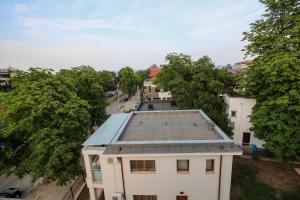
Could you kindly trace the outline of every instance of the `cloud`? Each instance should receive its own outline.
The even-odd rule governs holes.
[[[25,32],[33,34],[49,34],[47,35],[55,34],[72,32],[74,33],[84,31],[92,31],[104,29],[112,30],[125,31],[140,31],[144,32],[146,31],[151,31],[143,26],[144,25],[136,26],[130,25],[129,23],[122,21],[111,20],[95,19],[61,19],[39,18],[29,18],[19,17],[18,21],[24,29]]]
[[[29,11],[30,10],[28,6],[25,4],[14,4],[13,9],[14,12],[17,13],[24,13]]]

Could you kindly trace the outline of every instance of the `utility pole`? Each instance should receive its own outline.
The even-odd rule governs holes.
[[[117,96],[118,106],[118,110],[120,110],[120,106],[119,93],[119,84],[117,82]]]

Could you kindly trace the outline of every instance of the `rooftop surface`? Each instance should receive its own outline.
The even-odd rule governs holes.
[[[207,120],[201,115],[199,111],[184,111],[180,112],[178,111],[176,112],[141,112],[133,113],[127,125],[118,139],[118,141],[157,141],[180,140],[211,140],[224,139],[214,129],[210,129]]]
[[[171,105],[171,101],[165,100],[152,100],[154,101],[150,101],[142,102],[139,108],[138,107],[138,111],[151,111],[168,110],[177,110],[177,107],[173,105]],[[149,105],[153,105],[153,110],[149,110],[148,108]]]
[[[206,114],[200,110],[169,110],[167,111],[154,111],[150,112],[144,111],[135,111],[130,113],[114,114],[83,144],[84,148],[92,148],[102,146],[107,147],[104,152],[104,154],[126,154],[181,153],[227,153],[236,155],[240,155],[241,151],[226,135],[218,126],[214,124]]]

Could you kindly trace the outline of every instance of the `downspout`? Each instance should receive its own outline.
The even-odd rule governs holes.
[[[118,157],[118,161],[119,160],[121,164],[121,168],[122,180],[123,189],[124,195],[124,200],[126,200],[126,192],[125,188],[124,177],[123,166],[122,157]]]
[[[222,154],[220,157],[220,163],[219,174],[219,178],[218,193],[218,200],[220,200],[221,194],[220,195],[221,191],[221,183],[222,169]]]

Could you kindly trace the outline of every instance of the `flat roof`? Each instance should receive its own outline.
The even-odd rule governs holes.
[[[221,135],[214,130],[209,128],[209,124],[205,118],[201,115],[199,111],[178,111],[176,112],[141,112],[133,113],[127,125],[118,139],[118,141],[158,141],[181,140],[210,140],[223,139]]]
[[[174,153],[197,153],[195,152],[216,153],[232,153],[237,155],[241,153],[240,149],[227,136],[202,110],[170,110],[166,111],[154,111],[150,112],[146,111],[135,111],[130,113],[114,114],[83,144],[86,148],[96,146],[107,146],[103,154],[129,154]]]
[[[118,114],[114,114],[109,117],[90,137],[83,143],[83,146],[97,146],[106,145],[110,144],[120,128],[125,121],[130,115],[129,113],[120,113]]]
[[[148,101],[142,102],[138,109],[138,111],[153,111],[170,110],[177,110],[177,106],[171,104],[171,100],[151,100],[153,101]],[[149,110],[148,107],[150,105],[154,106],[153,107],[153,110]]]

